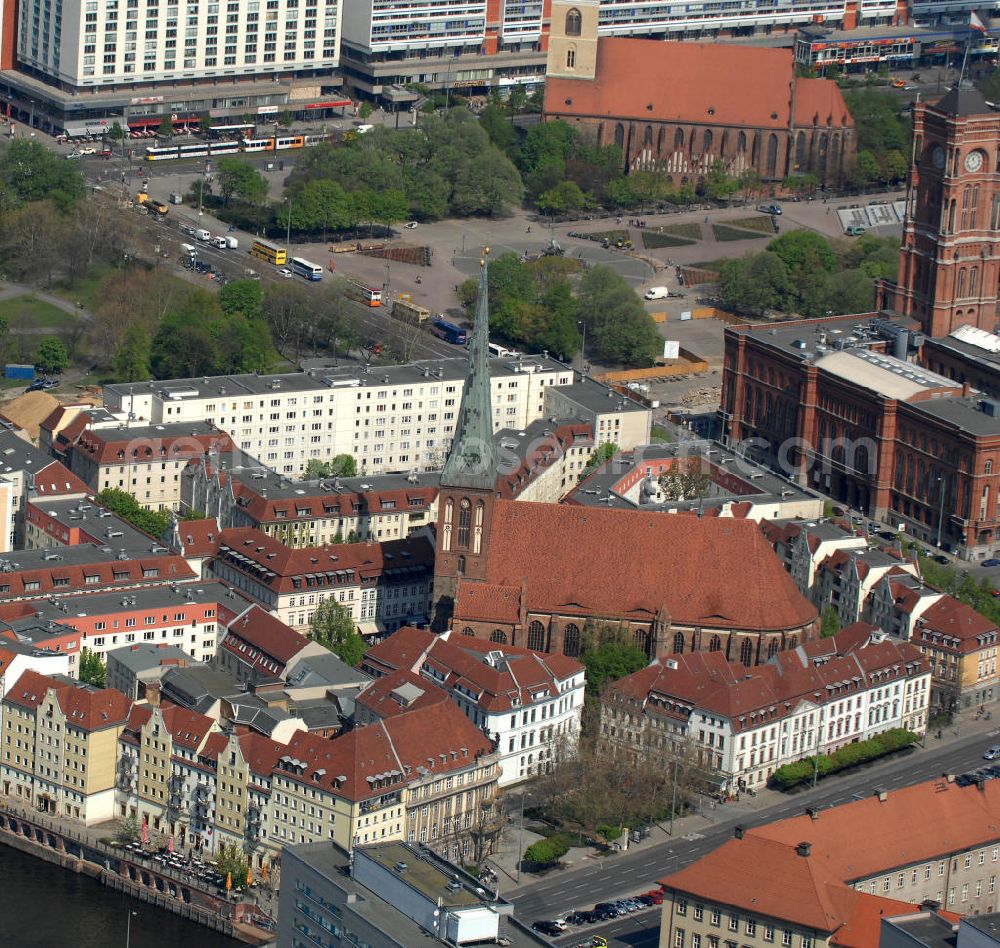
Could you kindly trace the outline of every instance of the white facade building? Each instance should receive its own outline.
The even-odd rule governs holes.
[[[468,718],[495,741],[501,770],[498,784],[502,787],[545,772],[561,755],[574,754],[578,745],[585,686],[583,665],[562,655],[540,653],[513,646],[461,636],[452,630],[436,635],[425,630],[405,627],[367,651],[362,668],[379,678],[402,669],[427,679],[445,690]]]
[[[439,469],[450,445],[465,379],[465,359],[455,358],[384,367],[365,373],[352,368],[316,374],[299,373],[268,376],[245,375],[106,386],[104,403],[111,412],[122,412],[151,424],[207,420],[228,433],[239,449],[248,453],[273,470],[290,477],[301,477],[310,459],[326,460],[343,453],[354,457],[362,473]],[[554,360],[540,357],[491,360],[494,427],[522,429],[544,414],[547,388],[572,383],[573,371]]]
[[[43,0],[28,0],[20,4],[17,43],[18,58],[25,66],[71,87],[192,80],[333,69],[339,61],[342,0],[229,0],[225,3],[190,0],[87,0],[77,3],[53,4]],[[170,103],[164,101],[163,108],[169,113]]]

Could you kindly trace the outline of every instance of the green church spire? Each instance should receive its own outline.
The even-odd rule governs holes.
[[[473,329],[468,344],[468,364],[466,378],[452,446],[442,472],[440,484],[444,486],[494,490],[497,465],[491,411],[491,382],[489,362],[488,248],[484,248]]]

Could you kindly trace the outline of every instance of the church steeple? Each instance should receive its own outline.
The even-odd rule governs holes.
[[[453,441],[439,481],[442,486],[487,490],[492,491],[495,486],[497,468],[491,409],[491,385],[489,361],[488,248],[484,248],[473,329],[468,344],[468,368]]]

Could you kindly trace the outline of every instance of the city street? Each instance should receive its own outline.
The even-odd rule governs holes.
[[[871,793],[876,787],[890,791],[947,773],[963,773],[981,767],[983,751],[1000,732],[993,722],[969,720],[960,723],[958,737],[951,728],[940,741],[930,734],[926,745],[847,775],[826,778],[817,787],[786,795],[764,790],[754,801],[745,797],[742,803],[717,807],[706,816],[689,816],[676,822],[674,839],[659,837],[660,842],[641,844],[625,854],[591,858],[593,863],[582,869],[552,872],[537,881],[503,892],[504,897],[514,901],[518,918],[525,923],[561,916],[574,910],[592,908],[596,902],[636,895],[655,887],[658,879],[691,863],[724,842],[738,824],[751,827],[802,813],[806,807],[826,807],[849,802]],[[603,935],[611,944],[642,948],[656,944],[660,910],[654,907],[602,925],[579,927],[556,941],[561,945],[572,945],[593,934]]]

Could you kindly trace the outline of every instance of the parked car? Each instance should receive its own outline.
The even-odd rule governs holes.
[[[948,565],[950,561],[947,557],[942,554],[938,554],[933,556],[933,560],[938,563],[944,565]]]
[[[847,236],[863,236],[866,232],[866,227],[859,225],[851,225],[847,227],[845,232]]]
[[[990,568],[1000,566],[1000,559],[994,558],[989,558],[981,562],[981,566]]]
[[[536,931],[542,934],[552,936],[558,936],[563,934],[564,929],[559,927],[555,922],[548,920],[540,920],[532,923],[531,928]]]
[[[65,155],[66,159],[71,160],[77,160],[83,157],[82,153],[78,152],[72,152]]]
[[[780,206],[776,204],[762,204],[757,208],[760,212],[772,215],[782,215],[782,210]]]
[[[404,225],[406,229],[411,229],[409,230],[415,229],[419,226],[418,222],[414,221],[410,221]]]
[[[291,270],[287,268],[280,268],[277,273],[282,277],[286,278],[290,278],[294,275]]]
[[[1000,745],[991,745],[986,751],[983,756],[983,759],[990,760],[1000,759]]]

